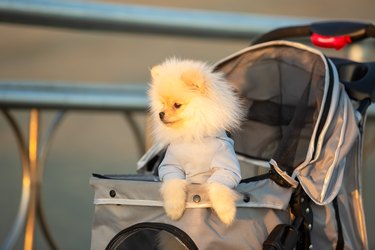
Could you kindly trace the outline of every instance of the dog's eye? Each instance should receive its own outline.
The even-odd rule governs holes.
[[[179,109],[182,105],[183,104],[175,103],[174,102],[174,107],[177,109]]]

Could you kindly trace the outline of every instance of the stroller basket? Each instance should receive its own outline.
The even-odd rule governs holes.
[[[372,89],[349,88],[353,81],[373,82],[374,64],[358,64],[345,60],[329,59],[320,51],[299,43],[279,40],[258,43],[219,61],[214,69],[222,72],[243,100],[248,112],[246,119],[240,131],[231,135],[235,142],[235,148],[241,162],[241,170],[244,178],[236,189],[243,197],[237,204],[237,214],[234,223],[229,226],[224,226],[210,208],[210,204],[199,184],[189,187],[184,215],[179,221],[172,221],[165,215],[159,189],[161,184],[157,176],[149,175],[127,176],[112,176],[94,175],[90,181],[95,191],[95,215],[92,232],[92,249],[291,249],[368,249],[361,195],[361,161],[362,127],[365,121],[367,107],[374,94]],[[152,169],[164,153],[150,150],[142,159],[142,167]],[[366,67],[366,71],[358,72],[357,68]]]

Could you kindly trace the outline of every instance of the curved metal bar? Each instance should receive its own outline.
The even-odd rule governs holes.
[[[145,147],[146,149],[144,137],[143,138],[142,133],[138,126],[136,121],[133,116],[133,112],[127,111],[123,114],[125,114],[125,117],[128,122],[133,133],[135,137],[136,142],[138,149],[139,155],[142,156],[145,152]]]
[[[9,112],[8,110],[2,108],[2,112],[6,118],[10,125],[16,138],[17,145],[19,149],[20,153],[21,160],[22,166],[22,190],[20,202],[18,212],[14,223],[12,227],[1,248],[6,250],[10,249],[14,249],[16,243],[20,236],[23,231],[26,219],[28,208],[30,201],[30,197],[31,181],[30,170],[27,151],[25,141],[22,134],[17,122]]]
[[[37,215],[43,233],[51,249],[58,249],[58,246],[49,229],[45,215],[43,207],[42,198],[42,183],[44,168],[48,150],[53,137],[55,132],[60,124],[65,114],[64,110],[57,113],[57,114],[52,121],[47,132],[46,133],[43,141],[41,144],[38,156],[38,184],[39,182],[37,193],[37,200],[36,198],[37,206]]]
[[[40,147],[39,154],[38,153],[40,176],[39,175],[40,180],[42,178],[41,174],[43,173],[44,169],[45,162],[48,150],[49,147],[53,137],[58,127],[61,123],[62,119],[63,119],[66,112],[65,110],[61,110],[63,111],[59,111],[51,122],[51,123],[44,137],[44,140],[40,143]]]

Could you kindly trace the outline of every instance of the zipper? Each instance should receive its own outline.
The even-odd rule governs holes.
[[[156,182],[160,182],[159,178],[157,176],[151,175],[147,175],[129,174],[118,174],[108,175],[93,173],[92,176],[99,179],[108,180],[118,180],[137,181]]]

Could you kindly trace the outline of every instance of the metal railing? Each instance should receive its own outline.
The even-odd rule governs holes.
[[[39,0],[2,0],[0,3],[0,21],[5,22],[66,28],[84,30],[127,32],[154,34],[191,36],[197,38],[202,38],[243,39],[248,41],[255,36],[279,26],[299,25],[302,23],[310,23],[313,19],[292,18],[222,12],[215,11],[189,10],[140,6],[124,4],[115,4],[95,2],[82,2]]]
[[[0,82],[0,105],[4,108],[28,108],[51,109],[92,110],[109,110],[132,111],[145,111],[147,107],[146,84],[137,84],[114,85],[104,84],[97,84],[93,85],[80,83],[69,84],[65,83],[33,82],[16,82],[12,81],[4,82]]]
[[[0,107],[4,115],[11,126],[17,141],[22,162],[23,175],[22,194],[18,214],[11,230],[2,247],[6,249],[12,249],[24,231],[24,249],[32,249],[35,227],[35,223],[39,220],[44,236],[52,249],[56,249],[57,245],[49,231],[43,215],[40,193],[44,163],[49,144],[66,111],[73,110],[95,110],[124,112],[125,116],[132,128],[138,143],[140,151],[144,149],[142,134],[132,116],[133,112],[145,112],[147,108],[147,99],[145,91],[145,85],[136,85],[128,84],[120,86],[80,84],[53,84],[38,82],[0,82]],[[188,36],[196,38],[212,38],[244,40],[248,41],[260,34],[277,27],[305,24],[317,20],[307,19],[208,11],[173,9],[130,5],[126,4],[114,4],[95,2],[78,2],[35,0],[0,0],[0,22],[27,25],[38,25],[50,27],[97,31],[126,32],[181,36]],[[18,108],[30,109],[29,139],[27,143],[19,126],[9,110]],[[45,141],[40,141],[39,121],[40,112],[46,109],[59,110],[46,132]],[[371,107],[370,114],[375,115],[375,109]]]
[[[33,249],[33,244],[36,222],[40,223],[42,231],[51,249],[57,249],[57,245],[50,232],[43,212],[41,192],[43,184],[42,179],[46,156],[53,136],[67,111],[78,110],[88,111],[93,110],[122,112],[129,124],[138,147],[138,151],[142,154],[145,148],[143,135],[133,116],[134,112],[145,112],[148,106],[145,85],[115,85],[61,84],[42,82],[0,82],[0,109],[11,127],[16,139],[20,154],[22,169],[22,190],[18,213],[11,229],[1,249],[13,249],[21,235],[24,231],[24,249]],[[13,109],[30,109],[29,129],[28,127],[29,137],[27,142],[17,121],[9,111]],[[52,110],[58,110],[43,136],[40,128],[40,115],[42,110]]]

